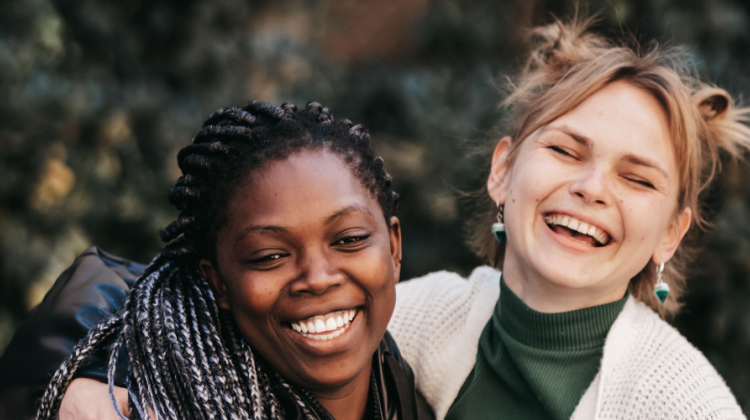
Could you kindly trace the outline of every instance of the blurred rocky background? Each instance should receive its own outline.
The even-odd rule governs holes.
[[[519,66],[525,28],[571,12],[572,1],[512,0],[274,0],[234,1],[160,0],[3,0],[0,11],[0,354],[18,325],[77,254],[94,244],[121,256],[147,263],[160,247],[157,231],[176,216],[165,195],[178,175],[174,153],[191,139],[204,119],[216,108],[240,105],[255,98],[273,103],[318,101],[331,108],[335,116],[363,123],[370,129],[401,194],[405,249],[403,279],[444,268],[467,274],[478,262],[463,243],[470,200],[463,193],[481,188],[490,156],[470,153],[479,145],[496,139],[500,77]],[[686,311],[673,322],[710,359],[731,387],[747,413],[750,409],[750,167],[730,164],[709,195],[708,206],[716,228],[700,240],[708,247],[698,256],[691,278]],[[591,0],[590,11],[601,13],[600,30],[613,33],[623,29],[643,41],[654,40],[688,46],[704,79],[721,85],[740,97],[750,92],[750,3],[737,0]]]

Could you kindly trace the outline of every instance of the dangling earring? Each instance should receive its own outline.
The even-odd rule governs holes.
[[[497,206],[498,211],[497,216],[497,222],[492,225],[491,229],[493,233],[497,238],[498,242],[502,243],[505,238],[506,234],[505,235],[504,216],[503,214],[504,210],[504,205],[498,203]]]
[[[669,285],[663,282],[662,275],[664,268],[664,264],[663,262],[656,268],[657,276],[657,281],[654,287],[653,295],[659,299],[662,304],[664,303],[668,295],[670,290]]]

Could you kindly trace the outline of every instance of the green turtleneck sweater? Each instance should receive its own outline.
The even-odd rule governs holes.
[[[607,333],[624,306],[628,296],[609,304],[562,313],[540,313],[528,307],[501,281],[501,292],[494,313],[485,327],[480,338],[476,363],[447,414],[446,420],[483,419],[569,419],[584,393],[598,372]]]

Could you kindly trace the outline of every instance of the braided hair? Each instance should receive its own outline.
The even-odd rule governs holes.
[[[230,313],[219,309],[207,281],[199,270],[199,261],[204,257],[216,262],[215,248],[217,233],[227,222],[227,204],[248,174],[267,162],[286,159],[293,152],[305,149],[324,149],[337,154],[350,168],[353,174],[378,201],[388,222],[396,211],[398,196],[392,189],[391,177],[385,172],[383,160],[372,151],[367,130],[347,120],[335,120],[327,108],[313,101],[301,110],[289,102],[278,107],[261,102],[253,102],[242,108],[219,109],[208,118],[190,145],[179,151],[177,158],[183,174],[169,193],[169,200],[180,212],[179,217],[160,232],[166,245],[130,290],[122,312],[92,329],[74,349],[72,354],[55,373],[43,397],[37,415],[37,419],[50,419],[56,416],[66,389],[87,358],[109,338],[116,338],[111,349],[108,370],[110,396],[117,410],[113,390],[114,371],[119,350],[124,346],[130,364],[128,383],[132,412],[136,418],[149,418],[148,409],[152,408],[158,418],[235,419],[281,419],[279,402],[271,391],[272,379],[291,392],[305,414],[312,417],[297,393],[310,397],[307,391],[290,386],[270,366],[261,362],[240,334]]]

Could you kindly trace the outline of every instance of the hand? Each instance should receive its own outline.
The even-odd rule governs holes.
[[[108,385],[92,379],[84,378],[77,378],[72,381],[64,395],[59,412],[59,420],[120,420],[115,411],[109,395]],[[125,416],[130,418],[130,413],[128,401],[128,393],[125,388],[115,387],[114,393],[120,412]]]

